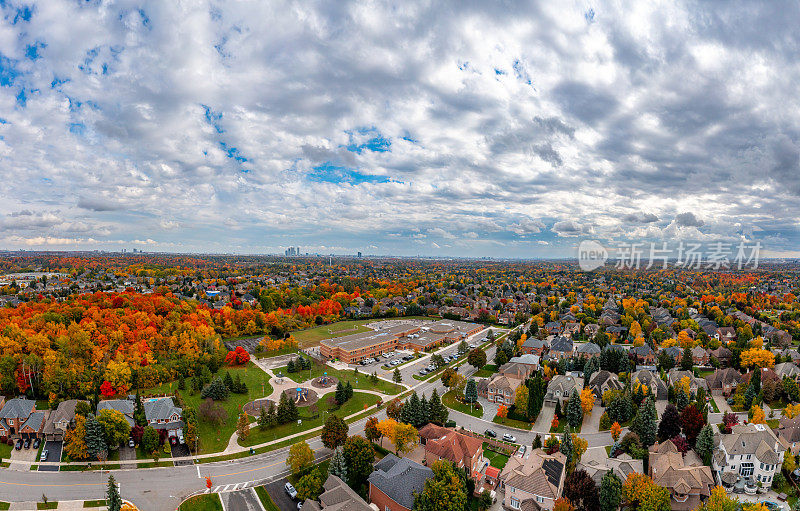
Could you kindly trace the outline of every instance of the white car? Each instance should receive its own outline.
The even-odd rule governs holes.
[[[516,437],[508,433],[507,433],[503,435],[503,440],[509,442],[516,442]]]
[[[290,498],[295,499],[297,496],[297,492],[296,490],[291,483],[287,482],[284,487],[284,488],[286,492],[290,497]]]
[[[40,461],[44,462],[45,460],[46,462],[49,454],[49,451],[46,449],[44,449],[41,453],[40,457]]]

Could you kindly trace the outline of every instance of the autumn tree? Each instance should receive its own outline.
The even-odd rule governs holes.
[[[367,441],[364,437],[356,435],[348,438],[343,447],[343,453],[348,469],[349,477],[348,484],[355,489],[359,489],[365,484],[368,477],[373,472],[373,462],[376,455],[371,443]]]
[[[652,511],[670,511],[671,507],[670,502],[670,495],[668,490],[655,484],[649,476],[640,473],[632,472],[628,476],[622,487],[621,497],[623,502],[637,509]]]
[[[296,485],[297,495],[298,498],[301,502],[307,499],[317,500],[322,492],[323,493],[324,489],[323,485],[327,477],[318,466],[317,468],[311,471],[300,478]]]
[[[527,410],[528,401],[529,397],[529,391],[527,385],[520,385],[515,392],[515,400],[514,402],[516,411],[523,413]]]
[[[658,426],[658,430],[657,435],[660,441],[663,441],[677,436],[681,431],[681,427],[680,414],[676,406],[670,403],[666,407],[662,415],[661,420]]]
[[[131,428],[123,414],[120,411],[111,409],[102,409],[97,416],[97,419],[102,426],[105,440],[109,448],[116,449],[125,442],[126,442],[130,434]]]
[[[85,440],[86,430],[85,425],[86,421],[86,417],[82,415],[75,415],[75,427],[67,429],[65,436],[64,451],[72,460],[84,460],[88,458],[88,453]]]
[[[292,473],[296,475],[302,472],[313,464],[314,460],[314,455],[309,445],[305,441],[301,441],[292,445],[286,460],[286,464],[290,467]]]
[[[764,411],[762,407],[757,405],[753,405],[749,412],[750,420],[753,424],[766,424],[766,420]]]
[[[591,415],[595,402],[595,396],[591,389],[587,387],[582,390],[580,394],[580,398],[582,410],[584,415]]]
[[[498,417],[504,420],[507,416],[508,412],[508,407],[507,409],[506,405],[500,404],[496,413],[497,417]]]
[[[321,434],[321,439],[324,446],[330,449],[335,449],[346,442],[349,428],[345,421],[334,414],[330,414],[327,418],[323,426]]]
[[[576,508],[576,511],[596,511],[599,507],[599,496],[597,486],[585,470],[577,470],[567,475],[564,483],[563,496],[568,498]]]
[[[237,432],[239,439],[246,440],[249,435],[250,431],[250,423],[249,416],[243,412],[239,414],[237,422]]]
[[[411,425],[403,423],[397,423],[394,428],[394,433],[392,439],[396,450],[396,454],[406,453],[411,451],[415,448],[419,441],[418,430]]]
[[[439,460],[433,463],[432,468],[434,475],[425,481],[423,490],[414,496],[414,511],[463,511],[467,502],[466,486],[457,471],[449,461]]]
[[[365,436],[369,441],[374,442],[379,439],[380,439],[382,435],[378,427],[378,421],[376,417],[372,416],[366,422],[364,430]]]
[[[740,353],[740,366],[747,368],[753,367],[764,368],[773,367],[775,362],[775,354],[768,350],[759,348],[751,348]]]
[[[479,369],[486,365],[487,359],[485,351],[479,348],[476,348],[469,352],[467,359],[468,363],[477,369]]]
[[[575,508],[569,499],[565,497],[561,497],[555,501],[553,507],[553,511],[575,511]]]
[[[618,440],[622,430],[621,425],[617,422],[615,421],[612,425],[610,429],[610,432],[612,436],[612,438],[615,442]]]
[[[684,434],[691,445],[695,445],[695,442],[700,431],[705,423],[705,420],[694,404],[693,404],[686,407],[681,414],[681,423]]]

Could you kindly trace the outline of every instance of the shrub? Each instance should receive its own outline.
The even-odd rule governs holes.
[[[606,430],[610,429],[612,423],[607,413],[603,413],[601,417],[600,418],[599,425],[599,429],[602,430]]]

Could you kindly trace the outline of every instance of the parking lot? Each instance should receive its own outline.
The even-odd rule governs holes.
[[[43,450],[48,450],[48,455],[45,461],[52,462],[57,462],[61,460],[62,449],[63,443],[59,441],[46,441]],[[56,466],[40,466],[38,467],[38,471],[58,471],[60,467]]]
[[[284,484],[289,481],[284,478],[264,486],[278,508],[282,511],[297,511],[297,502],[290,498],[284,489]]]

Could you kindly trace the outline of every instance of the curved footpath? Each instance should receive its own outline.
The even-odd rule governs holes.
[[[203,464],[144,469],[113,469],[114,476],[120,486],[123,497],[132,501],[141,509],[158,511],[175,509],[187,496],[205,491],[205,477],[211,478],[213,491],[227,491],[260,485],[288,474],[285,462],[289,448],[285,447],[265,453],[226,461]],[[43,493],[50,500],[88,500],[104,498],[109,471],[102,470],[75,472],[70,471],[42,472],[28,470],[29,462],[14,462],[16,470],[5,469],[0,472],[0,502],[40,501]],[[530,445],[536,433],[513,428],[463,414],[451,409],[450,413],[459,425],[480,432],[489,425],[501,434],[508,432],[518,437],[518,443]],[[419,382],[410,388],[428,397],[435,387],[441,395],[445,389],[437,377],[430,381]],[[362,433],[367,419],[374,415],[380,420],[386,417],[385,408],[372,415],[368,415],[349,424],[350,435]],[[330,454],[317,436],[307,440],[318,460],[326,459]],[[610,435],[606,432],[584,435],[592,447],[610,444]],[[264,447],[319,431],[321,427],[311,429],[258,445],[252,448]],[[193,457],[162,459],[162,461],[188,461],[219,456],[223,453],[212,453]],[[114,461],[122,466],[145,462],[146,460]],[[392,395],[386,395],[373,391],[363,391],[390,399]],[[242,452],[250,449],[237,445],[234,452]],[[35,465],[61,465],[57,461]],[[476,371],[467,366],[467,377]],[[348,418],[365,413],[361,410]]]

